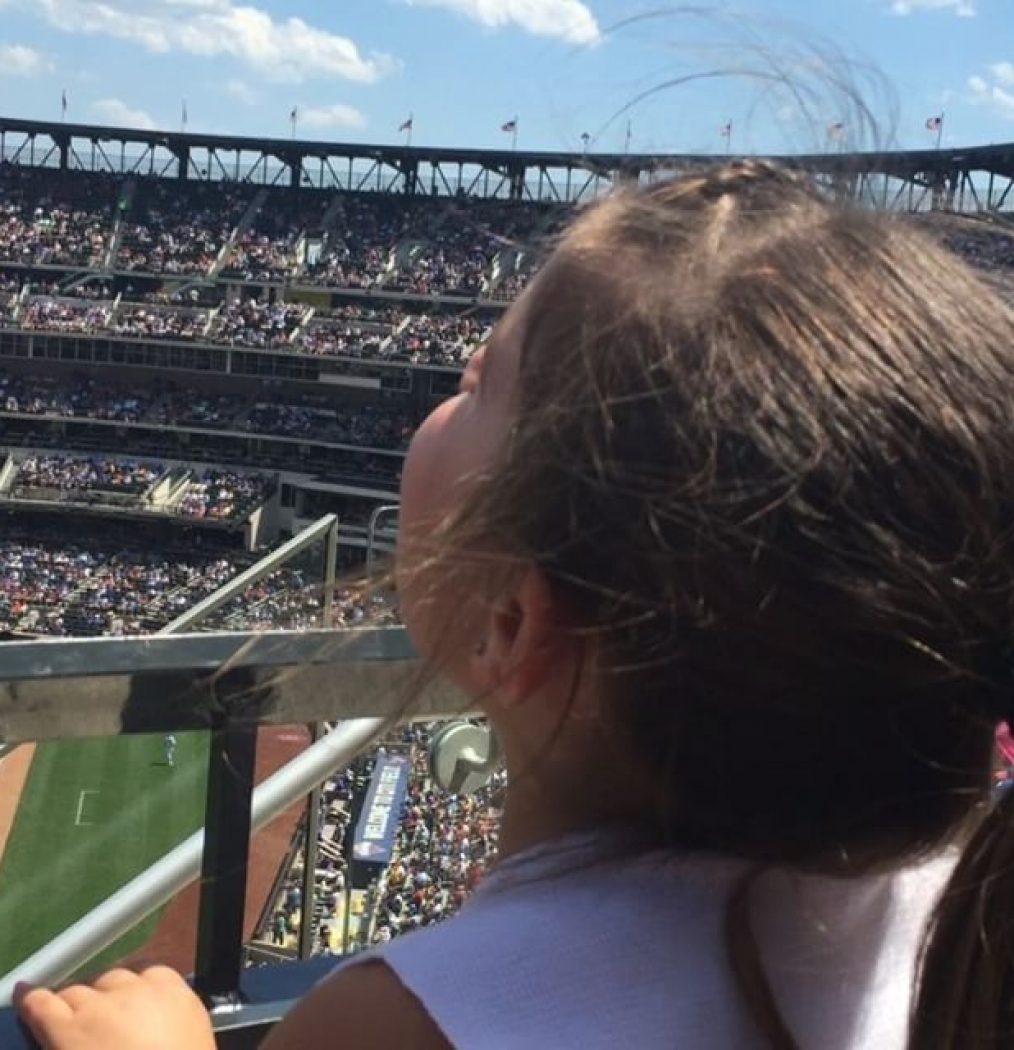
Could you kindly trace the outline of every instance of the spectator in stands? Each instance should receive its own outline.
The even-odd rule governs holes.
[[[465,372],[460,394],[431,415],[414,439],[403,478],[398,570],[402,611],[421,654],[485,709],[501,740],[509,776],[499,865],[458,918],[381,946],[318,986],[268,1037],[266,1048],[319,1046],[340,1029],[343,1046],[520,1046],[981,1050],[1008,1042],[1014,971],[1007,930],[1014,901],[1014,794],[990,801],[994,725],[1012,715],[1011,610],[1014,605],[1014,490],[1007,391],[1014,383],[1013,314],[978,278],[922,236],[878,215],[840,211],[803,178],[761,162],[739,162],[615,197],[581,215],[548,264]],[[101,977],[98,990],[20,991],[20,1012],[48,1048],[132,1047],[158,1023],[168,1045],[212,1046],[210,1030],[182,981],[158,970]]]

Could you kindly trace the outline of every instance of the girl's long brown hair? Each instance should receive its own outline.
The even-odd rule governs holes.
[[[498,462],[436,538],[431,576],[460,571],[463,550],[541,566],[596,644],[596,667],[608,684],[624,746],[638,756],[657,787],[650,820],[657,842],[846,876],[898,866],[960,840],[968,845],[927,940],[911,1045],[919,1050],[1014,1047],[1014,820],[988,801],[993,724],[1014,701],[1008,665],[1014,624],[1014,316],[964,265],[900,219],[840,207],[795,175],[768,164],[737,162],[713,172],[626,192],[586,210],[566,234],[528,295],[516,424]],[[774,1046],[795,1046],[763,979],[743,906],[732,909],[728,937],[741,987]]]

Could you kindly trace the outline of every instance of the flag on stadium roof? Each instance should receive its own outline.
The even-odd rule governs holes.
[[[828,135],[832,138],[839,138],[844,133],[845,125],[842,121],[838,121],[831,124],[828,129]]]
[[[943,122],[943,115],[938,115],[928,118],[926,121],[926,129],[930,131],[937,131],[941,129]]]
[[[732,130],[733,125],[731,119],[721,127],[720,132],[720,136],[724,138],[728,138],[731,136]]]
[[[517,117],[507,121],[501,125],[501,131],[508,133],[514,133],[517,129]]]
[[[405,132],[413,129],[414,116],[410,115],[407,119],[400,124],[398,128],[399,132]]]

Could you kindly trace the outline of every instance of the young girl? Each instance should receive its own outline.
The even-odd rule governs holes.
[[[993,726],[1014,714],[1014,425],[1014,316],[961,264],[899,220],[837,208],[802,178],[760,162],[741,164],[619,195],[584,211],[465,372],[459,394],[433,412],[416,435],[404,471],[398,565],[402,612],[420,653],[482,706],[500,738],[509,775],[499,864],[458,917],[359,957],[317,988],[270,1035],[268,1047],[755,1048],[970,1050],[1014,1045],[1014,792],[990,803]],[[201,1046],[212,1038],[202,1009],[172,973],[109,973],[89,987],[19,992],[19,1011],[46,1048]]]

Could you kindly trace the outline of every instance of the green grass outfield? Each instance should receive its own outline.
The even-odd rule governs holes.
[[[208,738],[206,733],[177,734],[176,768],[166,765],[161,736],[107,738],[47,743],[37,747],[0,868],[0,973],[5,973],[201,826],[204,813]],[[107,964],[142,946],[159,921],[156,913],[105,951],[88,967]]]

